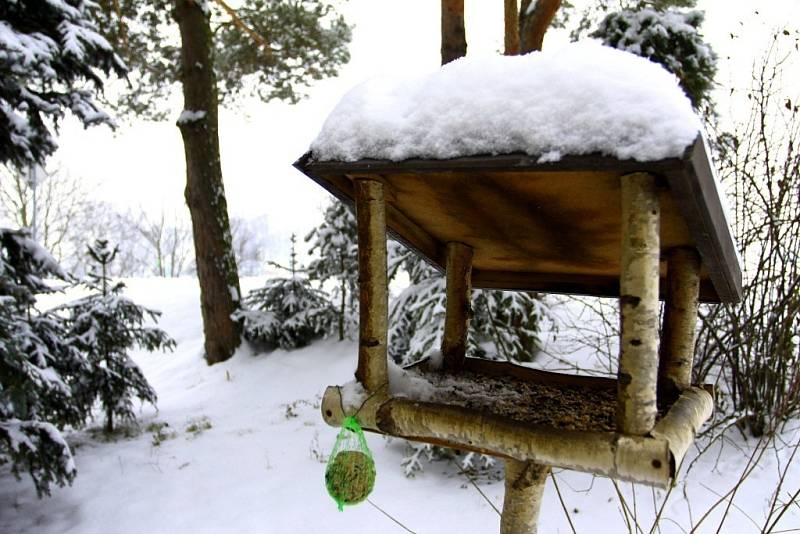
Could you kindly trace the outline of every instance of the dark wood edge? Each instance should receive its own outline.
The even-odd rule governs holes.
[[[617,380],[613,378],[579,375],[573,375],[535,369],[507,362],[488,360],[470,357],[465,359],[462,370],[497,377],[511,377],[529,382],[549,385],[578,387],[595,390],[617,390]]]
[[[721,191],[717,190],[717,184],[702,135],[699,135],[693,144],[686,151],[683,158],[683,168],[679,171],[670,170],[665,174],[673,195],[696,243],[704,265],[708,271],[721,302],[732,303],[740,301],[742,297],[742,272],[732,235],[722,207]]]
[[[472,282],[474,288],[487,289],[495,289],[513,291],[539,291],[548,293],[586,295],[604,297],[619,297],[619,278],[614,276],[582,275],[573,274],[569,276],[545,273],[475,270],[473,272]],[[719,301],[716,291],[711,280],[705,279],[701,280],[699,297],[702,302],[714,303]],[[666,278],[660,278],[660,297],[663,301],[666,294]]]
[[[678,157],[649,162],[642,162],[634,160],[620,160],[614,157],[595,153],[591,154],[566,156],[557,161],[552,162],[538,163],[538,157],[520,153],[496,155],[479,155],[440,160],[410,159],[399,161],[365,159],[352,162],[330,161],[317,161],[308,153],[301,159],[304,171],[322,174],[371,173],[389,172],[394,173],[416,173],[467,170],[477,170],[484,171],[499,170],[503,171],[532,170],[542,172],[593,171],[611,171],[623,173],[638,172],[651,172],[657,174],[682,168],[682,160]]]

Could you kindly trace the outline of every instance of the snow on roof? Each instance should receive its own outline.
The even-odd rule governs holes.
[[[360,84],[345,95],[327,119],[311,148],[314,158],[323,161],[352,161],[369,158],[399,161],[410,158],[445,159],[471,155],[522,152],[539,157],[540,162],[555,161],[566,155],[600,153],[623,159],[650,161],[679,156],[697,137],[701,124],[674,76],[659,65],[629,53],[605,47],[595,41],[583,41],[552,51],[536,52],[522,56],[466,57],[448,64],[435,71],[406,78],[376,78]]]

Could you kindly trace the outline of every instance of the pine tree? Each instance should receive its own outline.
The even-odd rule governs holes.
[[[358,326],[358,259],[357,226],[353,208],[335,198],[325,210],[323,222],[306,236],[305,241],[313,243],[309,253],[319,255],[310,264],[307,271],[309,279],[321,283],[334,279],[338,284],[334,289],[334,297],[339,303],[337,322],[339,339],[340,341],[355,334]],[[410,252],[404,246],[390,239],[387,244],[388,264],[387,280],[392,281]]]
[[[102,88],[102,81],[97,72],[125,74],[125,66],[106,40],[98,34],[94,25],[89,20],[95,3],[81,0],[44,1],[38,0],[14,0],[0,2],[0,163],[24,168],[34,164],[43,164],[46,157],[55,151],[57,145],[52,127],[57,125],[67,109],[86,126],[97,124],[111,124],[110,117],[99,109],[93,98],[93,91],[86,87],[91,83],[96,91]]]
[[[532,361],[539,348],[539,324],[548,313],[542,302],[532,294],[524,292],[508,292],[492,290],[473,290],[471,301],[472,315],[467,340],[467,356],[516,361]],[[403,365],[411,364],[427,356],[440,348],[444,328],[446,305],[446,282],[444,277],[413,252],[408,251],[402,260],[411,284],[391,303],[389,320],[390,326],[389,354],[394,360]]]
[[[350,28],[329,2],[322,0],[245,0],[234,10],[223,0],[107,0],[102,2],[100,25],[131,67],[131,84],[117,104],[139,116],[165,116],[164,104],[178,84],[183,88],[184,109],[177,121],[185,147],[187,185],[184,196],[192,219],[197,270],[201,291],[201,308],[204,326],[206,358],[210,365],[228,359],[240,342],[239,325],[230,318],[239,307],[240,287],[233,248],[220,160],[218,114],[220,101],[230,103],[240,96],[254,96],[266,102],[275,98],[297,103],[305,86],[316,80],[335,75],[339,67],[350,59],[347,45],[351,37]],[[175,40],[173,22],[178,26],[180,41]]]
[[[634,9],[625,9],[608,14],[591,35],[602,40],[605,45],[636,54],[661,65],[677,77],[683,89],[696,109],[701,109],[704,105],[710,105],[710,94],[717,69],[717,57],[709,45],[705,43],[699,29],[704,19],[703,11],[680,11],[671,7],[675,2],[656,2],[653,7],[641,1]],[[676,2],[682,6],[686,2]]]
[[[273,262],[271,264],[290,273],[290,277],[268,279],[264,287],[251,291],[244,300],[247,309],[240,310],[234,317],[243,320],[245,338],[270,350],[280,348],[287,350],[302,347],[329,334],[338,314],[322,290],[313,288],[305,274],[307,270],[297,264],[295,247],[296,239],[292,234],[290,264],[288,268]]]
[[[23,471],[30,473],[39,496],[49,494],[51,484],[64,485],[73,481],[76,471],[71,452],[59,430],[66,425],[78,425],[86,419],[89,411],[75,399],[74,391],[85,376],[87,367],[81,355],[67,343],[62,321],[54,313],[40,313],[35,309],[36,295],[55,291],[43,279],[48,278],[68,279],[67,275],[48,252],[31,239],[27,231],[0,229],[0,464],[10,463],[12,472],[18,479]]]
[[[329,280],[336,280],[333,296],[339,303],[337,322],[338,340],[343,340],[356,331],[358,316],[358,274],[356,221],[352,209],[341,201],[335,200],[325,209],[323,222],[309,233],[305,238],[305,242],[311,242],[310,254],[318,254],[319,258],[315,259],[308,265],[308,279],[323,283]]]
[[[68,336],[70,344],[85,354],[90,366],[90,372],[84,382],[80,384],[79,399],[84,406],[91,406],[98,398],[105,413],[105,430],[109,433],[113,432],[115,416],[121,420],[136,421],[133,405],[134,397],[154,405],[157,400],[156,393],[147,381],[141,370],[128,354],[132,348],[139,347],[148,351],[161,350],[170,350],[175,347],[175,341],[160,329],[143,325],[148,320],[156,320],[161,313],[138,305],[122,295],[124,283],[113,283],[108,274],[108,267],[117,253],[117,248],[110,249],[106,240],[98,240],[93,246],[88,246],[88,254],[99,266],[99,270],[91,274],[86,286],[95,292],[56,309],[67,314]]]

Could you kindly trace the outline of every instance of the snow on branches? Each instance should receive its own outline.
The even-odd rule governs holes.
[[[703,11],[691,11],[685,12],[672,9],[662,10],[644,8],[637,10],[623,10],[608,14],[591,36],[601,39],[606,45],[641,56],[661,65],[677,76],[683,89],[696,109],[708,98],[716,71],[717,56],[704,41],[699,29],[704,19]]]
[[[307,269],[297,266],[295,248],[296,236],[292,235],[291,265],[287,268],[272,262],[272,265],[290,272],[290,277],[270,278],[263,287],[250,292],[244,300],[244,305],[248,308],[237,311],[234,317],[244,322],[244,335],[246,339],[269,349],[280,348],[288,350],[305,346],[314,340],[328,335],[337,316],[336,312],[324,291],[313,288],[305,273]]]
[[[67,109],[87,126],[99,123],[111,124],[111,118],[99,108],[93,98],[94,90],[102,89],[102,81],[98,73],[125,75],[126,66],[88,19],[95,3],[83,0],[18,0],[0,2],[0,163],[24,167],[37,163],[41,164],[57,147],[53,131]]]
[[[67,335],[70,344],[86,356],[90,368],[78,388],[79,399],[88,406],[94,405],[95,399],[100,400],[106,416],[105,430],[112,433],[114,417],[129,421],[136,421],[133,406],[134,396],[141,401],[155,404],[157,397],[141,370],[128,354],[131,348],[139,347],[148,351],[171,350],[175,345],[175,341],[163,331],[155,327],[145,326],[145,321],[156,321],[160,312],[138,305],[122,295],[123,283],[112,283],[108,275],[108,265],[115,257],[117,250],[109,248],[107,241],[99,240],[87,252],[99,264],[100,270],[93,273],[87,285],[94,293],[57,308],[59,312],[66,313]]]

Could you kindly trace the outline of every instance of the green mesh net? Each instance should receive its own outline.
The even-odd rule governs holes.
[[[325,478],[327,491],[337,504],[340,511],[343,511],[344,505],[353,505],[364,501],[373,489],[376,475],[374,462],[363,432],[355,417],[349,416],[344,419],[341,429],[336,439],[326,467]]]

